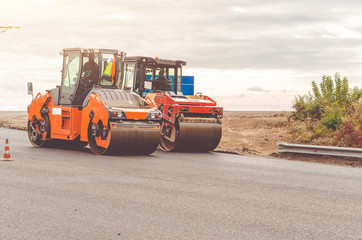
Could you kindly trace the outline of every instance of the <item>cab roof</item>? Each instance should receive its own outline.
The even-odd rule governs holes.
[[[162,67],[184,66],[186,63],[185,61],[177,60],[171,60],[154,58],[150,57],[140,56],[127,56],[125,59],[126,63],[128,61],[135,61],[139,63],[143,63],[147,64],[156,65]]]
[[[65,53],[63,52],[68,52],[75,51],[83,53],[92,53],[90,52],[97,53],[107,53],[114,54],[125,55],[125,52],[119,50],[113,49],[94,48],[65,48],[59,53],[62,55]]]

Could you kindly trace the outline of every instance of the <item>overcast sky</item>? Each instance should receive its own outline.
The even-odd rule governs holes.
[[[125,51],[129,55],[159,56],[160,58],[185,60],[187,64],[184,70],[184,75],[195,75],[195,91],[199,91],[213,98],[227,110],[290,110],[295,95],[304,94],[310,90],[310,84],[312,80],[320,81],[323,74],[332,75],[336,72],[348,77],[351,85],[361,87],[362,71],[362,0],[347,1],[321,0],[317,1],[283,0],[218,0],[214,1],[198,0],[159,1],[139,0],[130,1],[116,0],[31,0],[0,1],[0,26],[20,26],[20,30],[12,29],[0,34],[0,110],[24,110],[32,98],[26,95],[26,82],[32,81],[36,92],[52,88],[60,84],[61,57],[59,53],[63,48],[78,47],[112,48]]]

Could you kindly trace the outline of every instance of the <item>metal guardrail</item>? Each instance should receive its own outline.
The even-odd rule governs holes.
[[[294,144],[290,144],[280,141],[278,141],[278,153],[302,153],[306,154],[325,155],[335,156],[346,157],[351,157],[362,158],[362,149],[360,148],[356,148],[336,147],[324,146],[310,145]]]

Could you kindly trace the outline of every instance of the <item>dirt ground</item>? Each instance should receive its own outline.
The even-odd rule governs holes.
[[[362,167],[362,158],[345,158],[322,156],[314,156],[298,154],[277,154],[277,142],[282,141],[290,143],[296,143],[286,126],[287,120],[287,112],[225,112],[223,120],[222,138],[220,143],[215,151],[234,154],[249,155],[255,155],[269,157],[275,157],[284,159],[315,162],[356,167]],[[26,112],[0,112],[0,127],[3,127],[22,130],[26,130],[27,120]]]
[[[286,129],[281,126],[284,120],[285,122],[287,113],[275,112],[225,112],[223,120],[223,131],[221,143],[216,150],[221,151],[232,152],[240,154],[244,154],[246,153],[255,155],[268,156],[274,153],[277,153],[277,140],[287,141],[288,134]]]
[[[27,112],[25,111],[0,111],[0,127],[11,128],[11,129],[26,130],[27,126]]]
[[[289,143],[298,143],[291,133],[289,128],[287,126],[287,116],[290,112],[225,112],[223,120],[223,130],[221,142],[215,151],[247,155],[257,155],[267,157],[273,157],[292,160],[305,161],[338,165],[358,167],[362,167],[362,158],[347,158],[328,156],[320,156],[304,154],[278,154],[277,145],[277,141],[283,141]]]

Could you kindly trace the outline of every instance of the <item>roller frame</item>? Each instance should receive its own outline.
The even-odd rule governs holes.
[[[206,152],[214,150],[218,145],[221,139],[222,128],[221,127],[221,120],[223,113],[223,108],[217,107],[215,101],[206,96],[190,98],[174,98],[164,93],[157,93],[153,100],[146,97],[146,101],[155,103],[163,113],[163,121],[161,127],[161,148],[166,151]],[[166,128],[172,129],[171,134],[169,134],[170,131]],[[184,117],[186,116],[197,116],[195,117]]]
[[[91,146],[92,151],[97,154],[122,154],[145,155],[153,153],[157,148],[160,138],[160,125],[159,121],[153,121],[129,119],[125,121],[110,121],[107,107],[99,96],[95,94],[90,94],[88,104],[81,111],[76,107],[72,107],[55,105],[50,93],[38,94],[29,106],[28,113],[28,129],[30,142],[36,147],[49,147],[72,148],[77,145],[78,146],[84,147],[89,140],[89,126],[92,124],[97,124],[101,122],[103,126],[110,131],[106,140],[99,140],[98,144],[106,147],[108,151],[94,151]],[[53,114],[54,108],[59,108],[63,111],[69,111],[70,115],[70,128],[67,133],[62,133],[65,132],[56,125],[63,117]],[[32,125],[34,125],[35,130],[39,134],[39,138],[35,143],[31,138]],[[47,130],[41,134],[39,127],[41,122],[47,122]],[[128,114],[132,117],[137,117],[137,109],[130,109]],[[141,115],[147,115],[147,111],[151,111],[153,109],[139,111]],[[121,147],[118,151],[117,148],[122,144],[128,147]],[[108,137],[110,141],[107,145],[102,145],[107,143]],[[110,139],[113,132],[113,139]],[[117,133],[114,135],[115,129]],[[133,143],[132,147],[129,143]],[[111,145],[108,150],[109,143]],[[126,109],[123,110],[128,113]]]

